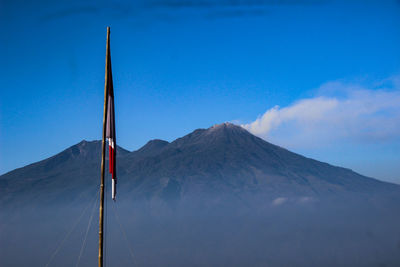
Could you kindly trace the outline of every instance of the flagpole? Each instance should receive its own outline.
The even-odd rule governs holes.
[[[107,27],[107,35],[106,52],[105,75],[104,99],[103,125],[102,144],[101,174],[100,193],[99,223],[99,245],[98,266],[103,267],[103,229],[104,217],[103,219],[104,211],[104,183],[105,161],[105,146],[106,130],[107,104],[108,96],[107,98],[108,91],[107,93],[108,85],[108,75],[109,61],[110,27]]]

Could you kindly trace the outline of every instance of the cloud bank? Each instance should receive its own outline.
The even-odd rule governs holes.
[[[333,143],[338,140],[343,141],[367,143],[385,142],[400,137],[400,75],[368,86],[355,83],[335,82],[329,82],[321,86],[313,97],[301,99],[290,105],[285,107],[276,106],[268,110],[254,121],[241,126],[250,131],[250,132],[267,140],[292,147],[307,147]]]

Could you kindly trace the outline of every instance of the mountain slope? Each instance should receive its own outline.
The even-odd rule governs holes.
[[[42,203],[53,203],[80,200],[80,197],[85,196],[86,192],[96,190],[94,187],[99,183],[100,164],[101,150],[101,141],[83,141],[49,158],[12,171],[0,176],[0,203],[14,205],[16,200],[28,203],[35,201]],[[126,156],[130,152],[118,147],[118,158]]]
[[[290,195],[317,196],[349,192],[368,193],[376,193],[394,189],[398,186],[365,177],[347,169],[332,166],[315,160],[309,159],[267,142],[251,134],[242,128],[229,123],[225,123],[210,128],[197,130],[164,146],[158,152],[134,162],[124,159],[123,164],[127,166],[125,175],[127,181],[135,180],[136,186],[141,189],[161,190],[170,183],[174,184],[177,194],[182,195],[207,191],[219,194],[228,192],[276,195],[286,194]]]

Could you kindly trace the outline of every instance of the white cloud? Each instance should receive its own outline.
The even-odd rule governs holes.
[[[287,201],[287,198],[285,197],[279,197],[277,198],[272,201],[272,205],[274,206],[278,206],[281,205]]]
[[[329,82],[320,87],[314,97],[302,99],[286,107],[274,106],[254,121],[242,126],[254,134],[276,143],[290,147],[304,147],[317,146],[338,140],[355,142],[384,142],[400,136],[400,89],[399,76],[378,82],[373,86],[365,86],[355,83]]]

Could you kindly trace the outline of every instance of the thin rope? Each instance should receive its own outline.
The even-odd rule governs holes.
[[[88,234],[91,224],[95,211],[96,206],[98,198],[99,198],[99,194],[97,194],[97,197],[93,205],[90,218],[88,224],[84,238],[79,255],[76,265],[76,267],[78,267],[80,263],[81,257],[83,253],[84,249],[86,246],[86,242]]]
[[[124,237],[126,243],[132,260],[133,264],[137,266],[138,265],[135,258],[132,247],[131,246],[128,240],[127,234],[126,233],[123,227],[121,222],[117,211],[116,205],[114,202],[112,205],[114,213],[120,228],[121,232]]]
[[[53,253],[45,266],[45,267],[49,266],[49,265],[53,259],[59,251],[60,250],[62,246],[69,237],[73,231],[79,223],[83,216],[86,212],[87,209],[91,206],[92,202],[93,201],[90,201],[88,206],[84,209],[82,213],[79,217],[78,219],[72,227],[67,233],[64,238],[59,244],[55,251]],[[97,193],[99,191],[96,191],[96,195]]]

